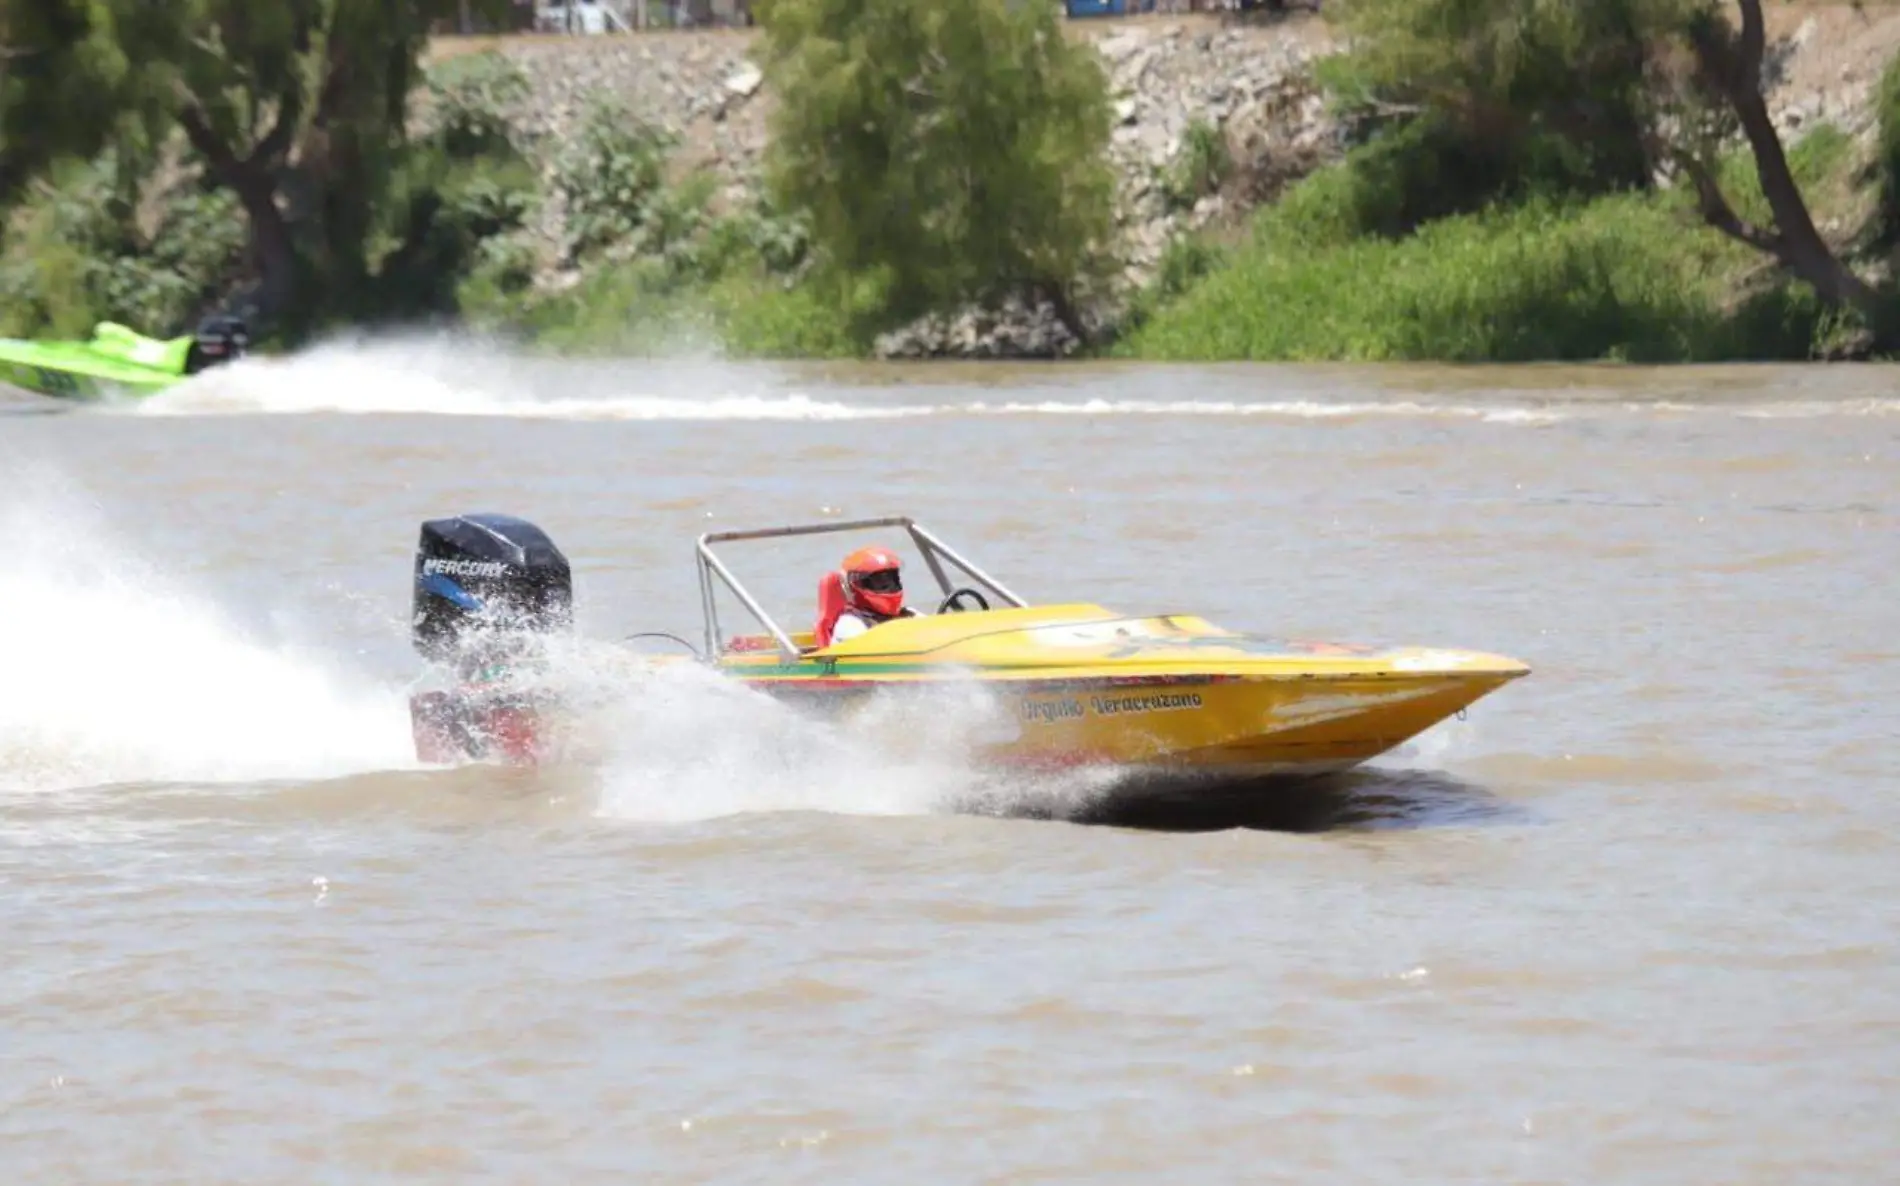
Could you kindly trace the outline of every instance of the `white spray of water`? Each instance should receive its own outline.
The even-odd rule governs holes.
[[[125,783],[239,783],[416,768],[406,700],[408,688],[352,674],[324,654],[251,635],[201,592],[144,558],[69,495],[0,510],[0,528],[11,549],[0,591],[0,792],[41,792]],[[619,646],[575,640],[557,653],[553,692],[587,707],[577,725],[581,755],[600,791],[599,812],[604,817],[659,822],[699,820],[750,812],[804,810],[851,814],[915,814],[967,808],[974,799],[1008,810],[972,756],[1001,720],[995,704],[978,688],[960,686],[929,698],[870,703],[846,725],[819,719],[691,662],[660,666]],[[40,474],[34,487],[57,490],[58,475]],[[1001,795],[1026,795],[1033,788],[1015,784]]]
[[[397,337],[337,339],[287,357],[254,356],[201,375],[136,406],[139,414],[151,416],[196,416],[229,414],[402,414],[578,420],[824,420],[888,418],[929,412],[923,408],[857,406],[770,390],[765,372],[708,361],[577,363],[514,353],[476,338],[409,335]]]
[[[912,815],[973,809],[1003,814],[1029,809],[1063,814],[1085,803],[1103,780],[1098,776],[1027,779],[1001,774],[982,760],[983,745],[1009,736],[1014,726],[996,698],[978,684],[962,681],[866,698],[835,714],[784,702],[691,661],[655,663],[616,648],[582,644],[552,649],[550,687],[573,711],[564,734],[564,755],[596,769],[602,817],[649,822],[695,821],[756,812],[807,811],[860,815]]]
[[[1472,406],[1404,401],[1080,399],[942,403],[823,399],[785,390],[764,370],[705,362],[573,363],[512,353],[477,339],[414,337],[336,340],[286,358],[253,357],[195,378],[175,389],[130,407],[149,416],[195,416],[229,414],[405,414],[594,421],[872,421],[922,417],[1247,417],[1318,420],[1382,417],[1475,419],[1495,423],[1537,425],[1569,418],[1560,410],[1511,406]]]
[[[192,594],[97,522],[62,502],[56,509],[15,507],[0,513],[0,532],[10,551],[0,586],[0,790],[40,790],[134,781],[223,781],[328,776],[414,764],[403,692],[338,671],[321,657],[248,636],[206,597]]]
[[[875,742],[800,713],[756,691],[700,668],[686,667],[650,679],[620,703],[610,718],[617,727],[602,770],[601,813],[609,817],[668,822],[705,819],[759,811],[814,811],[874,815],[927,814],[954,795],[969,776],[967,764],[926,752],[903,757],[880,753]]]
[[[1478,743],[1478,726],[1475,719],[1453,717],[1439,722],[1369,763],[1372,767],[1409,769],[1421,767],[1437,768],[1454,763],[1460,756],[1475,751]]]
[[[1762,401],[1756,398],[1631,400],[1586,387],[1555,396],[1501,390],[1447,401],[1404,391],[1384,399],[1268,398],[1157,399],[1101,393],[1068,398],[930,402],[927,385],[910,386],[911,396],[843,390],[823,400],[787,388],[786,372],[770,365],[722,362],[714,353],[617,360],[568,360],[527,352],[467,332],[358,333],[337,337],[289,357],[255,356],[203,373],[156,397],[105,402],[94,411],[155,416],[299,414],[403,414],[592,421],[848,421],[924,417],[1242,418],[1291,421],[1352,421],[1371,418],[1450,420],[1534,428],[1575,420],[1663,414],[1769,418],[1886,417],[1900,414],[1900,400],[1879,393],[1863,398]]]

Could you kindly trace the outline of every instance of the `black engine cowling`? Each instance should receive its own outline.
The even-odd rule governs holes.
[[[572,625],[572,587],[569,561],[540,527],[519,518],[497,514],[470,514],[423,522],[414,567],[412,642],[419,653],[430,660],[454,662],[506,645],[508,638],[565,631]]]
[[[250,343],[250,333],[247,325],[237,316],[219,315],[208,318],[200,324],[187,351],[185,373],[194,375],[208,368],[237,360],[247,354]]]

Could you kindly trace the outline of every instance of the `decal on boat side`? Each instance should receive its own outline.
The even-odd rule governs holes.
[[[1202,706],[1202,697],[1197,693],[1171,693],[1140,696],[1116,697],[1090,697],[1090,705],[1098,715],[1113,715],[1127,713],[1143,713],[1198,708]]]
[[[501,562],[487,562],[467,560],[437,559],[424,560],[423,569],[424,574],[442,574],[462,576],[493,577],[507,575],[509,566]]]
[[[34,368],[42,390],[54,394],[75,394],[78,390],[78,383],[74,377],[64,372],[42,368]]]
[[[1021,702],[1021,716],[1027,720],[1049,722],[1079,718],[1085,715],[1085,711],[1080,701],[1071,697],[1058,700],[1049,701],[1025,700]]]
[[[1094,716],[1135,715],[1196,709],[1203,706],[1203,698],[1198,692],[1121,696],[1091,696],[1086,699],[1070,697],[1053,700],[1026,699],[1020,702],[1020,714],[1023,719],[1048,723]]]
[[[80,388],[76,378],[64,372],[22,363],[7,362],[0,364],[0,378],[27,389],[53,395],[76,395]]]

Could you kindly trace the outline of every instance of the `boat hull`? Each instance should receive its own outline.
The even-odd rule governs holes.
[[[897,681],[738,679],[791,708],[874,736],[898,758],[913,746],[941,759],[945,745],[962,751],[973,764],[1029,774],[1102,769],[1150,779],[1163,787],[1323,775],[1348,770],[1397,748],[1517,677],[1508,671],[1434,676],[1255,679],[1224,677],[1072,680],[939,678]],[[551,700],[509,694],[466,698],[433,691],[415,702],[420,758],[436,762],[477,755],[519,765],[558,759],[566,752],[563,705]]]
[[[976,759],[1026,770],[1109,767],[1159,774],[1186,773],[1242,778],[1324,774],[1345,770],[1385,753],[1471,705],[1519,674],[1507,671],[1432,675],[1364,675],[1331,679],[1227,676],[1050,680],[1006,677],[955,681],[741,680],[791,705],[846,716],[875,713],[899,726],[910,719],[892,702],[911,699],[929,719],[942,719],[942,705],[954,699]]]
[[[710,663],[718,674],[803,711],[834,718],[901,757],[909,748],[940,759],[948,746],[974,763],[1025,771],[1098,769],[1176,779],[1232,781],[1340,772],[1384,754],[1530,670],[1509,657],[1472,651],[1292,641],[1233,633],[1191,616],[1126,617],[1092,605],[1065,605],[892,621],[842,643],[818,649],[800,635],[789,652],[756,635],[731,640]],[[464,724],[452,699],[418,717],[450,722],[427,726],[429,753],[470,749],[455,734],[514,736],[491,750],[544,755],[566,710],[549,703],[548,729],[522,730],[519,716],[500,715],[497,728]],[[646,656],[648,671],[697,661],[683,656]]]
[[[115,397],[147,398],[178,383],[180,377],[107,357],[86,355],[84,345],[22,342],[0,340],[0,382],[53,398],[84,401],[106,400]]]

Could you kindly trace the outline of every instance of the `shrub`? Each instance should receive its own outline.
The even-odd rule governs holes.
[[[1584,204],[1540,200],[1432,222],[1411,237],[1308,241],[1302,229],[1305,202],[1262,213],[1251,243],[1141,327],[1117,348],[1124,355],[1162,359],[1382,360],[1507,361],[1615,359],[1652,361],[1807,356],[1820,326],[1818,306],[1803,286],[1778,284],[1731,309],[1730,289],[1753,261],[1748,250],[1697,227],[1680,201],[1630,194]],[[1336,177],[1317,176],[1305,183],[1322,190],[1338,184]]]
[[[637,241],[657,215],[663,235],[671,226],[664,211],[654,209],[655,199],[661,195],[666,160],[677,138],[657,126],[637,118],[619,100],[601,99],[589,106],[570,146],[555,163],[554,188],[564,204],[568,237],[563,258],[575,263],[620,242]]]
[[[923,5],[906,0],[765,0],[758,12],[766,33],[766,68],[779,97],[768,160],[773,192],[783,207],[805,219],[832,298],[863,313],[860,335],[915,314],[1032,287],[1062,294],[1107,274],[1114,188],[1106,154],[1111,122],[1106,79],[1097,55],[1065,34],[1051,5],[992,0]]]

